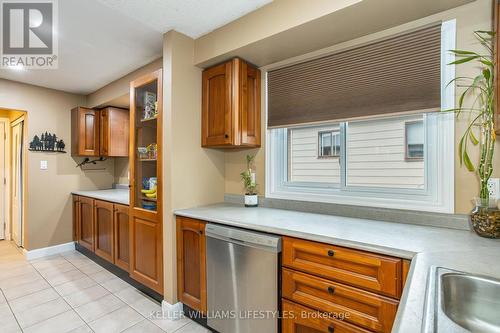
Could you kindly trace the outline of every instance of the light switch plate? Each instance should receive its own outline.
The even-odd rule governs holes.
[[[40,163],[40,169],[43,170],[47,170],[48,168],[48,161],[44,160],[41,160]]]

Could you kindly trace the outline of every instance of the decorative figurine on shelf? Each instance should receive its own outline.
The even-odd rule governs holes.
[[[258,196],[257,189],[256,176],[255,172],[252,168],[254,161],[255,155],[247,155],[246,157],[247,165],[247,169],[240,174],[244,184],[245,192],[245,207],[258,207]]]
[[[146,91],[144,94],[144,107],[143,112],[142,119],[145,120],[153,119],[157,117],[157,98],[156,94],[152,92]]]
[[[46,132],[41,134],[41,136],[35,135],[33,139],[29,144],[29,150],[32,151],[49,152],[53,152],[66,153],[65,148],[65,144],[63,140],[58,140],[56,135]]]

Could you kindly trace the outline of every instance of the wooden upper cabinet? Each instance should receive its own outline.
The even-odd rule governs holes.
[[[108,107],[99,111],[100,115],[100,156],[121,157],[126,157],[129,153],[129,110],[112,107]]]
[[[82,107],[78,107],[73,109],[72,108],[71,121],[72,140],[71,147],[71,155],[88,156],[99,156],[99,111]]]
[[[207,69],[203,72],[202,81],[202,146],[214,148],[255,147],[260,147],[261,138],[260,91],[261,74],[259,69],[238,58],[229,61]]]
[[[128,156],[129,152],[129,110],[112,107],[108,107],[101,110],[92,109],[81,107],[77,107],[72,110],[72,136],[71,153],[75,156],[97,156],[120,157]]]
[[[193,219],[178,216],[176,217],[177,241],[177,279],[178,297],[181,302],[198,311],[206,312],[207,308],[206,275],[206,253],[205,222]]]

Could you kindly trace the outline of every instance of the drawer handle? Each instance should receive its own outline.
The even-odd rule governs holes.
[[[329,286],[328,289],[328,293],[330,294],[334,294],[335,288],[333,286]]]
[[[328,332],[330,333],[334,333],[334,329],[333,325],[328,327]]]
[[[328,256],[333,257],[334,255],[334,251],[332,250],[328,250],[328,254],[327,252]]]

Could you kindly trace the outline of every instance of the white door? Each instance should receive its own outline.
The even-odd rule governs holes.
[[[21,121],[12,127],[11,145],[12,169],[12,197],[11,223],[12,229],[12,239],[18,246],[22,246],[22,206],[23,208],[22,201],[23,196],[22,193],[23,188],[22,169],[23,133],[23,122]]]
[[[6,211],[7,207],[6,200],[6,158],[7,160],[6,151],[6,137],[7,125],[5,121],[0,120],[0,239],[5,239],[5,235]]]

